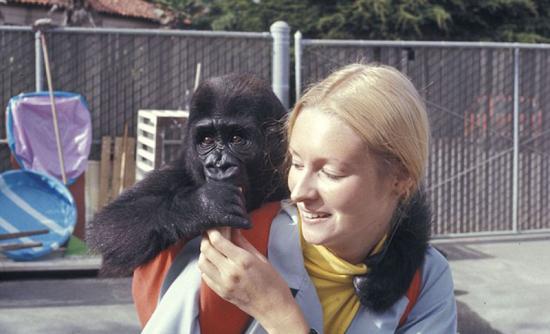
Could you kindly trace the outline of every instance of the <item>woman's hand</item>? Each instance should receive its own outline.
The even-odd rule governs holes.
[[[308,333],[309,328],[301,310],[294,300],[286,283],[264,256],[253,247],[242,235],[238,229],[232,229],[232,242],[226,238],[216,229],[208,230],[201,243],[201,253],[199,259],[199,267],[202,273],[202,277],[206,284],[220,296],[253,317],[270,333]]]

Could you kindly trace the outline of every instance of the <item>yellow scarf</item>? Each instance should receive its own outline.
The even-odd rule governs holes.
[[[301,228],[301,219],[299,219],[299,224],[301,240],[301,244],[305,266],[313,283],[315,286],[323,309],[324,321],[324,332],[332,334],[344,333],[350,325],[360,306],[359,298],[356,296],[353,285],[353,277],[357,275],[361,275],[366,273],[368,269],[365,264],[354,265],[336,256],[323,246],[310,244],[303,239]],[[371,254],[374,254],[380,251],[387,236],[384,236],[376,246]]]

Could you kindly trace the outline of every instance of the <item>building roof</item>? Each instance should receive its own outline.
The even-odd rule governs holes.
[[[141,0],[88,0],[87,2],[94,11],[115,15],[119,15],[128,17],[141,18],[158,21],[162,14],[166,14],[154,5],[148,2]],[[57,5],[61,7],[67,7],[71,5],[71,0],[11,0],[7,2],[48,6]]]

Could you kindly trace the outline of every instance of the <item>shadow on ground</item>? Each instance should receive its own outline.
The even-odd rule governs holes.
[[[472,310],[464,303],[457,301],[458,319],[458,332],[461,334],[477,334],[481,333],[486,334],[502,334],[502,332],[498,331],[491,327],[489,323]],[[458,290],[457,293],[461,293]]]

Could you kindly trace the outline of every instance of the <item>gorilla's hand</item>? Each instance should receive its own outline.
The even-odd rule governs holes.
[[[189,240],[212,228],[226,226],[237,228],[250,228],[243,195],[237,186],[224,182],[207,182],[197,187],[181,182],[189,178],[183,170],[165,169],[152,172],[142,181],[126,191],[102,210],[89,225],[88,242],[93,249],[103,255],[103,273],[126,274],[151,259],[164,249],[181,240]]]
[[[234,228],[251,228],[251,226],[245,206],[245,199],[239,187],[230,183],[211,181],[205,183],[195,191],[194,196],[190,196],[187,194],[178,194],[173,204],[178,207],[175,211],[185,210],[192,207],[193,216],[189,218],[189,213],[182,212],[187,218],[184,223],[187,230],[185,234],[188,237],[195,236],[207,230],[212,228],[228,226]]]

